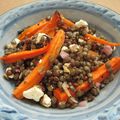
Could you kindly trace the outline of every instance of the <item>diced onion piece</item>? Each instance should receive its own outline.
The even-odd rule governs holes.
[[[70,56],[69,55],[69,54],[64,51],[61,51],[60,54],[61,58],[64,59]]]
[[[79,104],[80,107],[86,107],[88,103],[85,99],[83,102],[82,100]]]
[[[102,52],[106,54],[107,56],[111,55],[113,51],[112,47],[108,45],[104,45],[103,50],[102,48]]]
[[[71,95],[68,89],[69,86],[68,85],[65,81],[62,85],[62,87],[67,95],[69,96],[67,97],[71,97]]]
[[[96,84],[95,82],[96,87],[98,87],[99,88],[101,84],[102,83],[97,82]]]

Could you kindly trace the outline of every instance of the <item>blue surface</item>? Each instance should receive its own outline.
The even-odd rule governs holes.
[[[51,14],[53,11],[58,10],[64,14],[67,17],[74,20],[78,20],[81,18],[85,19],[87,21],[92,25],[94,25],[97,29],[99,31],[103,34],[110,40],[115,42],[117,41],[118,42],[120,38],[120,15],[108,9],[101,6],[90,3],[79,1],[81,0],[61,0],[51,0],[41,0],[36,2],[11,10],[0,17],[0,49],[1,49],[0,53],[2,56],[3,52],[3,46],[14,38],[16,37],[17,31],[29,25],[36,23],[39,19]],[[0,120],[63,120],[61,119],[70,120],[79,120],[77,119],[86,120],[116,120],[120,119],[120,102],[119,97],[120,95],[119,90],[120,92],[119,72],[116,76],[114,81],[104,89],[98,97],[90,104],[88,108],[83,109],[77,108],[73,109],[59,110],[41,108],[40,106],[29,102],[23,101],[19,101],[13,98],[11,94],[12,93],[13,85],[11,84],[7,81],[2,78],[3,71],[2,66],[0,63],[0,116]],[[117,56],[119,56],[119,48],[116,53]]]

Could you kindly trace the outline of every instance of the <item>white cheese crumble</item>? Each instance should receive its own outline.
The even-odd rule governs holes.
[[[84,20],[80,19],[82,20],[79,20],[79,21],[75,23],[75,26],[79,28],[82,27],[87,27],[88,25],[88,23]]]
[[[20,42],[20,40],[18,38],[15,38],[14,40],[17,46]]]
[[[70,71],[68,67],[70,66],[70,63],[66,63],[63,65],[63,69],[65,73],[70,73]]]
[[[70,44],[72,45],[69,45],[70,50],[73,52],[77,52],[79,49],[79,45],[75,44]]]
[[[64,46],[61,48],[61,51],[67,51],[68,49],[68,47]]]
[[[36,44],[40,42],[43,36],[49,36],[44,33],[38,33],[36,40]]]
[[[37,86],[35,86],[23,92],[23,96],[28,99],[31,99],[37,102],[39,102],[40,98],[44,95],[43,91],[41,90],[42,89]]]
[[[78,41],[80,43],[84,43],[84,40],[79,38]]]
[[[50,107],[51,105],[51,101],[50,97],[46,94],[45,94],[42,99],[41,102],[41,104],[45,107]]]
[[[42,63],[42,59],[41,60],[40,58],[39,63]]]
[[[9,71],[13,70],[11,69],[13,68],[9,67],[6,69],[6,73]],[[14,74],[12,74],[10,75],[7,76],[12,79],[14,76]]]

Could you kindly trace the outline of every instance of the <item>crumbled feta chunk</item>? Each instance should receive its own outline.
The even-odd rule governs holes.
[[[13,48],[14,48],[14,44],[13,46],[10,42],[7,46],[8,49]]]
[[[67,51],[68,49],[68,47],[64,46],[63,46],[61,50],[62,51]]]
[[[80,43],[84,43],[84,40],[79,38],[78,41]]]
[[[63,69],[65,73],[70,73],[70,71],[68,67],[70,66],[70,63],[66,63],[63,65]]]
[[[37,86],[35,86],[23,92],[23,96],[28,99],[31,99],[37,102],[39,102],[40,98],[44,95],[43,91],[41,90],[42,89]]]
[[[45,107],[50,107],[51,105],[51,101],[50,97],[46,94],[45,94],[42,99],[41,102],[41,104]]]
[[[72,45],[69,45],[70,50],[73,52],[77,52],[79,49],[79,45],[75,44],[70,44]]]
[[[20,40],[18,38],[15,38],[14,40],[17,46],[20,42]]]
[[[79,21],[75,23],[75,26],[79,28],[82,27],[87,27],[88,25],[88,23],[84,20],[80,19],[82,20],[79,20]]]
[[[42,59],[40,59],[39,62],[40,64],[42,61]]]
[[[113,51],[117,50],[116,49],[115,45],[113,48]]]
[[[9,66],[6,70],[6,72],[10,70],[11,72],[12,68],[10,67]]]
[[[65,73],[70,73],[70,69],[69,71],[68,67],[64,66],[63,67]]]
[[[10,74],[12,75],[7,76],[12,79],[13,77],[14,79],[14,74]]]
[[[38,33],[36,40],[36,44],[40,42],[43,36],[48,36],[44,33]]]
[[[10,74],[12,75],[7,75],[9,79],[10,77],[11,79],[14,78],[14,74]],[[10,67],[8,67],[5,72],[7,73],[7,72],[12,70],[12,68]]]
[[[96,34],[94,34],[92,35],[96,37]]]

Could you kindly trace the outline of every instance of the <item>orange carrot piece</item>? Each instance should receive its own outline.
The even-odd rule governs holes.
[[[106,67],[105,64],[103,65],[97,69],[97,70],[92,73],[93,75],[93,80],[96,84],[96,82],[101,82],[109,76],[109,72]],[[113,58],[109,61],[108,62],[111,66],[112,69],[114,73],[118,71],[120,68],[120,57],[117,57]]]
[[[10,54],[11,55],[7,55],[0,58],[0,60],[2,60],[6,63],[13,63],[17,61],[21,60],[25,59],[23,60],[35,57],[48,51],[49,45],[48,45],[44,47],[39,49],[29,50],[19,52]]]
[[[49,68],[50,70],[51,61],[52,63],[51,58],[52,55],[52,60],[53,60],[57,57],[58,53],[57,55],[54,53],[57,53],[52,51],[58,51],[58,48],[59,50],[62,46],[64,42],[65,34],[63,30],[59,30],[55,36],[52,40],[50,44],[50,47],[48,51],[44,57],[42,59],[40,63],[38,63],[38,64],[34,69],[25,79],[13,92],[13,95],[18,99],[22,99],[23,97],[23,92],[28,89],[39,83],[45,75],[46,72]]]
[[[93,78],[93,82],[95,83],[99,82],[99,83],[106,79],[108,76],[109,78],[109,72],[105,65],[105,64],[101,66],[96,70],[97,71],[92,72]],[[118,71],[119,69],[120,71],[120,57],[116,57],[114,58],[113,58],[109,61],[108,62],[111,66],[112,69],[114,73]],[[79,91],[85,91],[85,92],[89,90],[90,88],[90,84],[87,82],[82,83],[84,84],[79,85],[76,89],[77,91],[81,90]]]
[[[93,57],[93,58],[97,56],[98,56],[100,55],[96,52],[91,50],[88,51],[88,56]]]
[[[46,34],[51,31],[55,30],[55,28],[56,28],[58,23],[61,19],[59,12],[56,11],[53,15],[51,19],[51,20],[48,21],[44,20],[40,21],[39,23],[32,26],[24,30],[18,37],[18,39],[22,40],[27,37],[29,38],[35,34],[40,33],[38,32],[46,33]],[[52,35],[51,37],[53,37]]]
[[[68,99],[69,98],[67,94],[59,88],[55,88],[57,89],[54,89],[53,93],[55,98],[60,102],[66,102]],[[74,97],[75,97],[75,92],[73,92],[73,91],[69,89],[70,94]]]
[[[120,43],[113,43],[108,41],[94,36],[90,34],[86,34],[85,37],[89,39],[91,41],[97,42],[101,44],[112,46],[120,46]]]
[[[64,25],[64,27],[72,27],[76,25],[73,23],[73,22],[66,18],[62,15],[61,15]]]
[[[48,23],[48,21],[44,20],[43,20],[38,23],[24,30],[18,37],[18,39],[22,40],[26,38],[27,36],[28,38],[31,37],[33,35],[40,29]]]
[[[50,21],[41,29],[36,33],[40,33],[38,32],[47,33],[45,34],[49,33],[51,31],[55,31],[56,28],[58,24],[61,20],[61,16],[60,16],[59,12],[56,11]]]
[[[66,102],[68,99],[68,97],[66,93],[61,91],[61,89],[57,88],[53,91],[53,93],[56,99],[60,102]]]

